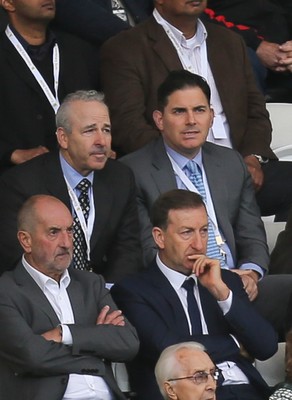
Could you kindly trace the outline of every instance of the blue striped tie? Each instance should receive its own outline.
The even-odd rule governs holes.
[[[202,197],[206,204],[206,194],[201,171],[200,167],[192,159],[187,163],[186,167],[190,173],[189,179],[194,185],[197,189]],[[208,217],[208,237],[207,252],[207,256],[214,259],[219,259],[221,267],[225,267],[225,262],[216,241],[215,234],[212,223]]]

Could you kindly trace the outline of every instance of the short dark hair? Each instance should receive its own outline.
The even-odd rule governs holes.
[[[205,204],[201,196],[194,192],[186,190],[180,189],[175,189],[164,193],[159,196],[157,200],[153,203],[151,214],[151,220],[154,227],[158,227],[165,230],[168,226],[169,218],[168,220],[170,210],[191,209],[196,209],[201,207],[205,208]]]
[[[171,71],[167,77],[162,83],[159,87],[157,91],[157,104],[158,110],[162,112],[168,102],[168,97],[174,92],[182,89],[199,87],[205,95],[208,101],[209,106],[210,105],[211,93],[210,88],[206,80],[201,76],[190,72],[186,70],[177,70],[175,71]]]

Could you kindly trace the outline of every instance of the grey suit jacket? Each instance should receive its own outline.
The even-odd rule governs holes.
[[[214,206],[218,224],[229,247],[238,267],[247,262],[252,262],[260,266],[264,269],[268,268],[269,257],[267,248],[264,228],[255,199],[251,178],[241,157],[236,151],[210,143],[204,143],[202,158]],[[161,193],[177,187],[175,176],[161,137],[145,146],[141,149],[122,158],[121,161],[129,166],[134,171],[138,193],[137,197],[141,230],[141,236],[145,261],[149,263],[157,251],[151,233],[150,211],[153,203]]]
[[[45,340],[41,334],[56,327],[60,322],[49,302],[39,287],[26,271],[20,262],[14,271],[6,272],[0,279],[0,319],[1,323],[0,338],[0,398],[8,400],[61,400],[66,389],[70,373],[102,376],[110,387],[116,399],[124,399],[113,377],[110,365],[111,361],[123,362],[132,358],[138,350],[138,341],[135,330],[127,321],[124,327],[109,325],[96,325],[96,319],[102,307],[108,304],[113,310],[117,308],[105,286],[103,278],[95,274],[83,271],[70,270],[71,281],[67,289],[74,314],[75,324],[69,326],[74,344],[70,346]]]

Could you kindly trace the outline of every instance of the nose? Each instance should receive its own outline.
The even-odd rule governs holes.
[[[72,234],[66,231],[64,231],[61,236],[60,239],[60,243],[59,243],[61,247],[69,249],[69,248],[73,248],[73,241]]]
[[[196,123],[194,112],[191,110],[189,110],[187,114],[187,122],[186,120],[187,125],[195,125]]]
[[[94,143],[97,145],[104,146],[106,145],[106,140],[105,133],[100,129],[98,129],[96,135],[95,134],[95,139]]]
[[[192,239],[191,246],[194,249],[199,252],[202,252],[204,247],[203,240],[199,232],[194,234]]]
[[[217,382],[212,376],[210,373],[208,376],[208,379],[206,385],[206,389],[211,391],[215,391],[216,390]]]

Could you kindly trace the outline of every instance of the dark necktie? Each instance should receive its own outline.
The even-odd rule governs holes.
[[[194,279],[190,278],[186,280],[185,280],[182,286],[187,292],[187,296],[188,312],[190,319],[192,327],[192,334],[202,334],[202,330],[201,319],[199,310],[197,302],[194,295],[194,286],[195,282]]]
[[[73,224],[74,234],[73,236],[74,248],[73,256],[74,260],[74,268],[83,270],[89,268],[89,261],[87,258],[87,247],[85,237],[79,220],[75,212]],[[88,191],[91,185],[90,181],[85,178],[80,181],[76,187],[76,189],[80,191],[80,194],[78,198],[82,212],[84,216],[86,224],[87,224],[90,208],[90,202],[88,194]]]
[[[221,267],[225,267],[225,262],[222,254],[218,245],[217,244],[215,234],[212,223],[208,217],[208,237],[207,252],[207,256],[214,259],[219,259]],[[194,185],[197,189],[205,202],[206,202],[206,194],[200,167],[194,161],[190,160],[186,166],[190,174],[189,179]]]

